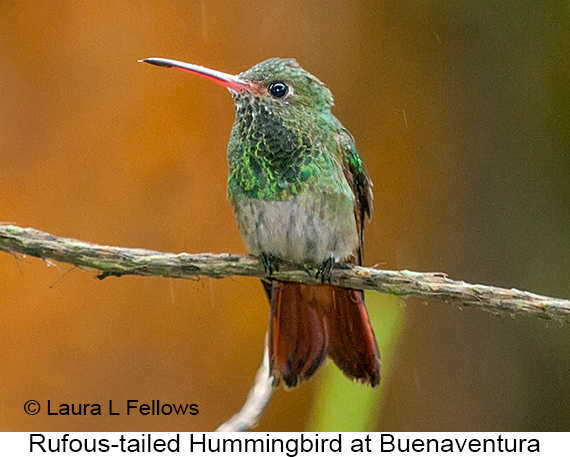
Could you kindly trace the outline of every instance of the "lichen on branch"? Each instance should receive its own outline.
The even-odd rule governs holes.
[[[83,269],[99,271],[98,277],[132,275],[195,279],[201,277],[222,278],[230,276],[243,276],[261,278],[267,277],[262,261],[252,255],[167,253],[142,249],[99,245],[73,239],[58,237],[33,229],[4,224],[0,224],[0,250],[9,253],[18,253],[70,264]],[[570,318],[570,300],[549,297],[523,291],[469,283],[450,279],[442,273],[383,270],[363,267],[341,265],[331,271],[330,283],[337,286],[378,291],[402,297],[417,296],[426,299],[436,299],[454,306],[468,306],[499,314],[532,315],[538,317],[564,320]],[[271,274],[275,279],[313,284],[319,283],[314,271],[298,265],[282,262],[278,271]]]

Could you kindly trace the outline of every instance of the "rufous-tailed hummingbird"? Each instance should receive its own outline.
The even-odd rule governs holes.
[[[333,95],[320,80],[301,68],[295,60],[275,58],[269,59],[236,76],[169,59],[149,58],[142,61],[158,66],[177,68],[208,79],[228,89],[235,101],[236,115],[227,150],[229,166],[228,193],[243,240],[252,254],[261,256],[269,275],[278,268],[280,259],[316,268],[324,281],[335,263],[362,263],[364,219],[372,214],[372,185],[366,169],[356,149],[353,137],[331,113]],[[324,284],[311,285],[267,279],[263,282],[271,307],[269,335],[270,367],[277,383],[282,381],[286,387],[293,387],[310,378],[329,356],[349,378],[377,387],[380,379],[379,352],[365,305],[363,292]]]

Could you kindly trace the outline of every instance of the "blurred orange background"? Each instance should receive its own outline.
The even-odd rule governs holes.
[[[138,59],[155,56],[179,59],[236,74],[269,57],[293,57],[330,87],[336,99],[335,114],[352,133],[375,184],[375,215],[367,234],[366,264],[387,268],[446,272],[453,278],[570,298],[570,11],[567,1],[505,2],[467,0],[326,2],[133,1],[80,3],[64,0],[0,3],[0,196],[0,220],[94,243],[177,252],[245,252],[225,192],[227,169],[225,151],[235,109],[226,90],[194,76],[137,63]],[[193,281],[132,277],[96,279],[94,273],[36,259],[0,254],[0,430],[128,431],[211,430],[239,410],[260,363],[269,310],[259,281],[247,278]],[[434,302],[408,299],[403,327],[389,372],[385,371],[375,428],[379,430],[570,430],[570,337],[568,325],[528,318],[496,316]],[[23,405],[29,399],[55,403],[125,403],[127,399],[199,404],[197,416],[70,416],[25,415]],[[318,393],[327,376],[324,370],[297,390],[276,392],[257,431],[308,430]]]

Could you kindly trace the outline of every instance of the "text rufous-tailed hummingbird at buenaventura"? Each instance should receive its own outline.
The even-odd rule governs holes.
[[[377,387],[380,379],[379,352],[365,305],[363,291],[332,286],[324,283],[335,263],[362,263],[364,220],[372,214],[372,185],[367,171],[356,150],[353,137],[331,113],[333,95],[320,80],[301,68],[295,60],[275,58],[269,59],[236,76],[170,59],[150,58],[143,61],[157,66],[180,69],[210,80],[229,89],[235,103],[236,115],[227,150],[229,166],[228,193],[243,240],[251,253],[262,257],[270,277],[281,259],[317,269],[323,284],[311,285],[267,279],[263,282],[271,307],[268,345],[271,371],[277,383],[282,381],[286,387],[293,387],[310,378],[329,356],[348,378]]]

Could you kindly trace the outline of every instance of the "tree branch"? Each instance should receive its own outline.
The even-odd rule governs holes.
[[[0,224],[0,251],[14,254],[18,253],[71,264],[84,269],[99,271],[98,278],[102,279],[108,276],[137,275],[195,279],[202,276],[220,278],[234,275],[266,278],[266,273],[262,263],[258,258],[246,255],[212,254],[163,253],[155,251],[98,245],[72,239],[58,237],[29,228]],[[570,315],[570,301],[542,296],[528,292],[481,285],[475,285],[449,279],[442,273],[428,273],[382,270],[353,266],[337,266],[332,271],[330,284],[346,287],[374,290],[403,297],[412,296],[437,299],[456,306],[472,306],[489,312],[531,315],[546,318],[567,319]],[[255,427],[274,391],[273,377],[270,373],[267,340],[266,336],[264,356],[253,385],[241,410],[219,427],[217,431],[243,431]],[[297,265],[282,262],[279,271],[272,275],[276,279],[314,284],[318,284],[315,273]]]
[[[272,396],[275,389],[273,385],[274,378],[270,371],[268,339],[268,335],[266,335],[265,342],[265,348],[262,363],[257,372],[254,383],[248,394],[245,402],[240,411],[225,422],[216,429],[217,432],[228,432],[247,431],[257,426],[259,419]]]
[[[86,269],[100,271],[99,277],[133,275],[196,279],[202,276],[220,278],[234,275],[262,278],[266,277],[262,261],[251,255],[166,253],[141,249],[134,249],[93,244],[66,238],[61,238],[29,228],[0,224],[0,250],[10,253],[18,253],[71,264]],[[452,280],[442,273],[429,273],[383,270],[354,266],[336,266],[332,271],[330,283],[338,286],[373,290],[402,297],[417,296],[427,299],[436,299],[455,306],[471,306],[485,311],[504,314],[531,315],[544,318],[565,319],[570,318],[570,301],[543,296],[514,289],[507,289]],[[319,284],[314,271],[309,271],[297,265],[283,262],[279,271],[272,274],[275,279],[313,284]]]

